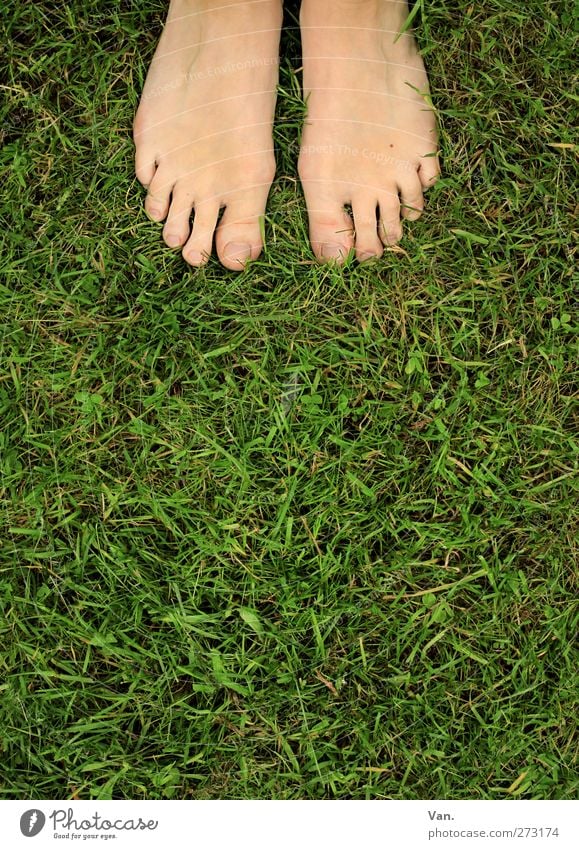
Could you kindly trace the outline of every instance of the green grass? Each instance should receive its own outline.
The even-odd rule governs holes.
[[[143,192],[132,173],[131,121],[164,14],[164,2],[13,3],[5,15],[7,70],[2,91],[1,305],[0,792],[1,798],[555,799],[576,797],[576,704],[577,435],[573,419],[577,372],[573,223],[576,171],[573,25],[568,3],[508,0],[426,2],[415,22],[439,117],[444,178],[428,192],[426,215],[374,266],[318,267],[310,254],[296,162],[302,116],[295,27],[287,20],[276,133],[279,169],[266,220],[268,251],[241,275],[225,271],[215,259],[195,273],[167,248],[142,210]]]

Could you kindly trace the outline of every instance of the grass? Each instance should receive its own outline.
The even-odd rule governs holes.
[[[404,240],[374,266],[318,267],[310,254],[296,162],[302,113],[295,20],[288,11],[277,122],[278,174],[267,213],[267,253],[240,275],[225,271],[215,259],[195,273],[161,243],[160,229],[142,213],[143,194],[132,173],[131,119],[162,23],[164,2],[13,3],[5,16],[7,70],[2,91],[1,320],[0,784],[1,798],[568,799],[576,797],[577,442],[573,416],[577,358],[572,236],[576,171],[573,25],[568,3],[540,1],[428,2],[415,20],[439,118],[444,178],[429,193],[424,218],[405,227]]]

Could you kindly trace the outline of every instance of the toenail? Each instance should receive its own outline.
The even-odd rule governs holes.
[[[388,229],[384,229],[384,236],[386,241],[388,245],[392,245],[396,243],[400,240],[402,236],[402,232],[399,230]]]
[[[326,258],[340,259],[343,258],[345,252],[346,252],[342,246],[335,244],[323,244],[321,250],[321,255]]]
[[[251,250],[250,245],[246,244],[232,243],[228,243],[224,250],[224,255],[225,259],[243,261],[249,258],[251,254]]]
[[[193,251],[188,252],[185,257],[187,262],[193,265],[200,265],[205,263],[206,259],[201,252],[195,250],[191,250]]]
[[[148,215],[151,220],[157,221],[162,217],[162,213],[160,209],[152,209],[146,210]]]
[[[365,251],[359,254],[358,258],[359,262],[364,262],[370,260],[377,259],[378,257],[377,253]]]
[[[171,247],[177,247],[181,244],[182,240],[178,235],[174,234],[168,234],[165,238],[166,243]]]

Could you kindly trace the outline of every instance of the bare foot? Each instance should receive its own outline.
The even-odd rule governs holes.
[[[169,247],[183,247],[183,256],[192,266],[204,265],[210,255],[216,226],[216,250],[224,267],[240,271],[248,259],[256,259],[262,248],[260,224],[275,171],[272,131],[277,83],[282,6],[280,0],[171,0],[167,21],[149,70],[134,124],[137,178],[148,190],[144,208],[152,219],[165,222],[162,236]],[[218,227],[217,222],[221,207],[226,207]],[[192,209],[195,215],[192,230],[190,222]]]
[[[394,40],[408,14],[407,4],[398,0],[303,0],[301,10],[304,94],[308,100],[308,112],[299,159],[299,170],[308,208],[311,244],[319,261],[331,259],[342,262],[354,246],[359,261],[382,255],[384,245],[394,245],[402,236],[401,218],[418,219],[424,206],[423,189],[433,184],[439,174],[435,117],[427,101],[428,81],[413,35],[404,33],[395,44]],[[352,206],[354,222],[344,209],[346,203]]]

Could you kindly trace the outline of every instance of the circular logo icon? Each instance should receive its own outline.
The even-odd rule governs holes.
[[[44,813],[38,809],[31,809],[22,814],[20,821],[20,828],[23,835],[29,837],[33,837],[39,834],[44,827],[46,819]]]

